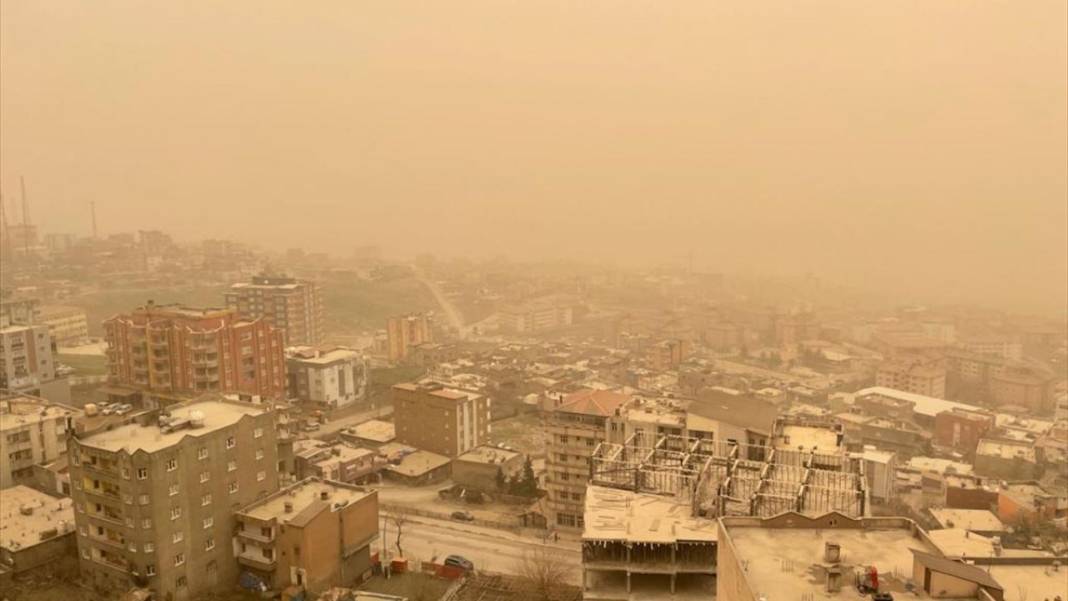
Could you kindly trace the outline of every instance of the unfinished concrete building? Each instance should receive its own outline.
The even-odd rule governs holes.
[[[856,518],[867,514],[868,498],[862,463],[840,450],[792,449],[738,444],[677,436],[661,436],[653,440],[636,433],[621,444],[601,442],[593,453],[583,536],[583,582],[586,598],[609,600],[645,599],[669,592],[677,598],[703,598],[715,585],[716,563],[716,519],[725,516],[775,516],[789,511],[816,517],[833,512]]]

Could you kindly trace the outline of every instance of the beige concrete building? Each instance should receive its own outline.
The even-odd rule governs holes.
[[[279,485],[275,415],[269,406],[234,401],[206,399],[171,407],[166,414],[145,412],[129,423],[72,437],[69,442],[69,457],[82,577],[90,584],[124,592],[133,584],[149,587],[159,598],[180,601],[207,591],[229,590],[236,584],[239,572],[230,542],[236,527],[233,510],[276,492]]]
[[[0,490],[18,484],[30,484],[34,479],[34,465],[50,463],[66,455],[68,434],[72,420],[82,413],[73,407],[50,402],[42,398],[19,394],[0,396]]]
[[[497,490],[497,483],[498,471],[504,479],[515,478],[522,471],[525,457],[520,453],[491,446],[479,446],[459,456],[453,461],[452,470],[452,478],[455,483],[468,488],[492,492]]]
[[[433,342],[432,320],[429,315],[423,313],[391,317],[387,320],[387,340],[388,356],[391,361],[403,361],[408,359],[414,347]]]
[[[242,508],[235,515],[237,525],[233,539],[233,552],[247,580],[254,579],[264,584],[268,590],[280,591],[291,585],[300,586],[315,594],[333,586],[352,586],[369,578],[371,569],[371,544],[379,537],[377,491],[310,477]]]
[[[487,442],[490,430],[491,400],[480,394],[446,387],[434,382],[396,384],[392,388],[396,442],[453,458]]]
[[[502,330],[519,333],[528,333],[568,326],[572,324],[574,319],[573,307],[567,302],[557,299],[541,299],[508,307],[498,312],[498,322]]]
[[[945,397],[947,371],[941,359],[932,358],[906,357],[889,360],[879,365],[876,374],[876,386],[891,388],[898,390],[939,398]]]
[[[36,325],[14,325],[0,326],[0,389],[44,397],[56,402],[68,402],[70,398],[69,385],[65,378],[58,378],[56,372],[55,349],[47,326],[42,324]]]
[[[285,345],[315,345],[320,343],[323,337],[323,314],[320,290],[316,283],[283,276],[257,275],[248,282],[234,283],[226,294],[227,307],[237,311],[245,320],[263,319],[282,332]]]
[[[622,442],[624,438],[623,416],[626,408],[635,401],[630,395],[604,390],[583,390],[566,395],[560,405],[545,414],[546,458],[545,487],[548,493],[549,524],[564,528],[583,528],[586,488],[590,478],[591,458],[600,442]]]
[[[364,399],[367,393],[367,368],[365,358],[356,350],[343,347],[316,348],[310,347],[290,347],[287,351],[286,366],[289,398],[307,402],[319,403],[331,408],[341,408]]]
[[[86,312],[81,308],[63,305],[45,305],[40,307],[37,313],[36,322],[47,326],[54,342],[59,346],[75,346],[86,342],[89,337],[88,322]]]

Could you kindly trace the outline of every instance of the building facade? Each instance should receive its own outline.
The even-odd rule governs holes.
[[[204,400],[173,407],[165,414],[146,413],[140,421],[72,437],[69,442],[70,470],[82,576],[92,585],[124,591],[135,585],[149,587],[159,598],[180,601],[204,592],[231,590],[239,578],[231,540],[236,527],[233,510],[274,493],[279,487],[276,432],[273,413],[268,406],[225,400]]]
[[[402,361],[407,360],[412,352],[413,347],[424,344],[433,342],[432,322],[429,316],[423,313],[391,317],[387,320],[387,334],[388,356],[391,361]]]
[[[451,458],[456,457],[480,445],[488,442],[491,402],[489,398],[479,394],[446,387],[433,382],[395,384],[392,388],[396,442]]]
[[[11,325],[0,328],[0,389],[45,397],[56,402],[69,402],[69,386],[64,378],[58,378],[56,372],[55,349],[47,325],[36,325]]]
[[[233,541],[234,553],[242,570],[265,585],[268,590],[282,590],[291,585],[303,587],[314,594],[332,586],[354,586],[369,577],[371,570],[371,545],[378,537],[378,492],[320,478],[309,478],[296,483],[239,510],[235,515],[237,524]]]
[[[243,319],[250,320],[263,319],[282,332],[285,345],[315,345],[321,342],[323,335],[323,315],[320,289],[314,282],[281,276],[257,275],[248,282],[234,283],[226,294],[226,305],[240,314]]]
[[[549,524],[564,528],[583,528],[586,489],[589,482],[592,457],[600,442],[622,442],[625,433],[621,417],[624,409],[633,403],[633,398],[623,393],[599,390],[583,390],[565,396],[562,404],[545,414],[546,460],[546,483]]]
[[[549,299],[529,302],[524,304],[506,308],[497,315],[501,329],[518,333],[527,333],[568,326],[572,324],[574,319],[573,306]]]
[[[897,358],[884,363],[879,366],[876,373],[876,386],[885,387],[938,398],[944,398],[946,386],[946,369],[940,360],[925,358]]]
[[[53,341],[59,346],[75,346],[86,342],[89,337],[89,333],[87,316],[84,310],[77,307],[61,305],[46,305],[39,308],[36,322],[47,326]]]
[[[108,348],[109,380],[114,383],[160,393],[195,394],[224,391],[245,393],[275,399],[284,399],[286,384],[282,333],[262,319],[247,321],[239,318],[235,310],[190,308],[177,305],[157,305],[150,303],[129,313],[112,317],[104,322]]]
[[[364,399],[367,393],[367,367],[363,356],[355,350],[343,347],[323,348],[300,347],[296,348],[291,347],[287,352],[286,366],[289,397],[302,401],[319,403],[332,408],[340,408]]]
[[[0,490],[18,484],[31,484],[34,480],[34,465],[46,464],[66,455],[68,434],[71,423],[81,412],[71,407],[50,402],[44,399],[21,394],[0,397]]]

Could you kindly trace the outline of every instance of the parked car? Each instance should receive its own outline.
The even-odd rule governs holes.
[[[474,564],[469,560],[459,555],[450,555],[445,558],[444,563],[445,566],[449,566],[458,567],[469,572],[474,570]]]
[[[463,521],[472,521],[475,519],[473,515],[466,511],[454,511],[451,515],[452,519]]]
[[[124,415],[131,412],[133,410],[133,406],[130,404],[123,404],[114,410],[115,415]]]

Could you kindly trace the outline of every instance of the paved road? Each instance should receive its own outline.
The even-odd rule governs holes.
[[[529,554],[543,545],[540,539],[504,531],[478,527],[455,521],[412,516],[403,527],[401,544],[409,560],[441,562],[445,556],[452,554],[462,555],[474,563],[477,570],[513,574],[517,573],[517,565]],[[554,556],[559,557],[576,568],[568,576],[568,582],[577,585],[581,583],[581,555],[579,542],[562,541],[549,544]],[[396,527],[388,513],[382,512],[387,517],[380,526],[385,528],[384,536],[390,552],[395,554]],[[383,542],[381,538],[376,544],[375,549],[380,551]]]
[[[458,332],[458,337],[462,339],[466,338],[469,332],[470,328],[465,326],[462,316],[459,311],[447,297],[443,293],[437,283],[424,276],[419,269],[413,266],[414,276],[429,289],[436,301],[451,324]]]
[[[337,432],[345,428],[350,427],[371,419],[376,419],[391,415],[394,408],[390,405],[356,413],[348,414],[320,425],[320,429],[309,434],[313,437],[320,439],[332,439]]]

